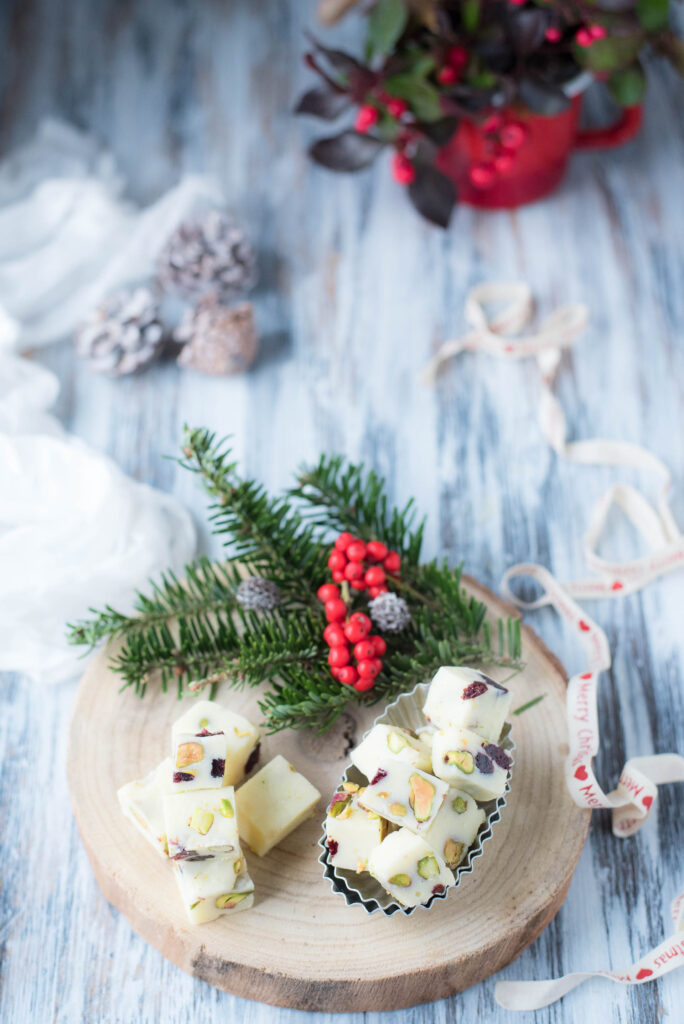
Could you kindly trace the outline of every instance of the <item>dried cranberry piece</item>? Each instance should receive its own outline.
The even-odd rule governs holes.
[[[176,783],[191,781],[196,777],[190,773],[179,771],[173,773],[173,782]]]
[[[490,743],[484,745],[484,749],[496,764],[505,769],[507,769],[511,766],[512,762],[507,753],[498,745]]]
[[[193,851],[189,851],[185,849],[182,849],[170,859],[177,861],[187,860],[187,861],[192,862],[203,861],[208,859],[212,859],[212,855],[202,855]]]
[[[445,891],[445,886],[442,884],[436,884],[433,888],[432,890],[432,894],[435,895],[441,893]]]
[[[330,803],[330,807],[334,806],[336,803],[347,800],[348,794],[344,792],[338,792],[334,794],[334,795]]]
[[[223,778],[225,771],[225,759],[219,758],[212,759],[211,778]]]
[[[199,737],[204,737],[218,735],[223,735],[223,729],[216,732],[210,732],[205,726],[201,731],[194,734]]]
[[[377,784],[380,781],[387,776],[387,772],[383,769],[379,768],[373,779],[372,779],[370,784],[373,785]]]
[[[479,771],[484,774],[488,774],[493,773],[494,770],[492,761],[485,753],[479,752],[475,757],[475,764]]]
[[[248,773],[255,767],[259,760],[260,754],[260,741],[252,751],[245,765],[245,772]]]
[[[331,855],[334,856],[338,853],[338,842],[333,839],[327,839],[327,847]]]
[[[464,699],[470,699],[478,697],[487,691],[487,684],[483,682],[475,681],[464,688],[462,695]]]

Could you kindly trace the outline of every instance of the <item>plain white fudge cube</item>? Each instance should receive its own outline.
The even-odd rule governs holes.
[[[117,794],[121,810],[144,837],[164,858],[168,855],[167,839],[163,803],[164,796],[171,791],[171,781],[172,763],[168,757],[143,779],[131,782],[118,789]]]
[[[240,836],[257,855],[263,856],[301,824],[306,819],[311,816],[320,796],[319,791],[282,756],[277,755],[238,790],[236,796]]]
[[[370,854],[367,870],[397,901],[406,906],[413,906],[427,902],[433,894],[442,892],[454,882],[454,875],[437,852],[421,837],[402,827],[386,836],[382,843]]]
[[[387,831],[387,822],[377,814],[362,807],[358,801],[362,791],[355,783],[343,783],[342,791],[335,794],[328,809],[325,825],[330,862],[337,868],[360,872],[366,870],[368,859],[371,853],[382,841]]]
[[[351,761],[369,780],[373,778],[378,768],[389,760],[398,759],[424,771],[431,772],[431,748],[400,727],[377,723],[359,745],[350,754]]]
[[[432,680],[423,710],[427,719],[441,729],[457,727],[474,731],[488,741],[496,743],[499,739],[510,708],[512,696],[508,690],[481,672],[467,667],[444,666],[440,668]]]
[[[464,858],[486,816],[484,811],[477,804],[473,798],[463,791],[451,787],[446,798],[431,827],[424,835],[425,841],[440,854],[449,868],[454,869]]]
[[[232,786],[220,789],[174,793],[164,797],[164,808],[169,857],[182,859],[190,852],[209,855],[222,854],[232,854],[235,859],[240,853],[235,793]]]
[[[202,734],[224,732],[226,743],[224,785],[238,785],[242,780],[246,772],[252,768],[258,758],[259,730],[246,718],[214,701],[204,700],[195,700],[172,726],[172,737],[174,752],[181,734]]]
[[[401,761],[395,759],[380,766],[359,798],[361,805],[394,823],[415,832],[425,833],[434,820],[448,792],[448,784]]]
[[[511,760],[507,753],[498,745],[484,742],[482,736],[470,731],[451,727],[437,733],[433,741],[433,767],[436,775],[453,786],[464,791],[480,801],[487,801],[498,798],[504,793]]]
[[[212,733],[205,730],[198,733],[177,733],[173,742],[173,756],[174,768],[172,780],[173,792],[180,792],[198,789],[218,788],[223,786],[227,762],[227,742],[224,732]]]
[[[254,885],[245,867],[244,859],[234,859],[218,856],[201,862],[185,861],[174,862],[174,872],[183,904],[189,919],[194,924],[203,924],[222,916],[251,908],[254,901]]]

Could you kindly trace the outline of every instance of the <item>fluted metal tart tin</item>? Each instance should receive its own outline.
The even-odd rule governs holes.
[[[392,898],[377,880],[367,872],[357,872],[335,868],[331,863],[326,843],[325,818],[319,845],[322,849],[319,861],[324,869],[324,877],[329,880],[332,890],[344,897],[348,906],[361,906],[369,915],[380,911],[388,917],[399,911],[409,917],[416,909],[429,910],[435,901],[446,899],[450,891],[457,887],[465,874],[472,872],[476,859],[482,855],[484,843],[491,837],[493,827],[499,820],[510,790],[510,776],[513,764],[509,770],[504,794],[495,800],[477,803],[487,814],[474,841],[460,865],[454,869],[455,883],[443,892],[432,895],[428,901],[415,907],[405,907]],[[395,701],[387,706],[382,714],[375,719],[373,725],[380,724],[394,725],[416,733],[429,727],[422,710],[430,683],[419,683],[411,692],[402,695]],[[351,763],[346,769],[340,781],[349,781],[362,786],[367,785],[366,777]],[[511,724],[506,722],[498,743],[512,756],[514,744],[510,736]]]

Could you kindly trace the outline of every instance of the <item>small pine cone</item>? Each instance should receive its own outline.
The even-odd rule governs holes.
[[[255,359],[258,347],[258,341],[251,303],[244,303],[232,309],[220,305],[216,295],[212,293],[204,296],[194,308],[188,311],[174,332],[174,340],[184,346],[178,358],[178,365],[212,375],[224,375],[244,372]]]
[[[275,583],[261,577],[252,577],[244,580],[237,586],[236,597],[238,602],[247,610],[262,611],[268,611],[273,609],[281,602],[280,588]]]
[[[202,218],[181,223],[168,240],[159,255],[157,271],[159,281],[166,290],[175,290],[187,299],[196,298],[208,291],[215,291],[224,302],[249,290],[256,281],[256,254],[243,229],[233,217],[218,210],[213,210]]]
[[[392,592],[387,592],[373,599],[369,604],[371,618],[381,631],[390,632],[399,632],[408,626],[411,620],[409,606],[405,600]]]
[[[119,376],[135,372],[152,362],[160,353],[164,340],[158,299],[150,289],[140,286],[130,291],[120,291],[106,298],[75,332],[74,342],[78,356],[88,359],[93,370],[114,376]]]

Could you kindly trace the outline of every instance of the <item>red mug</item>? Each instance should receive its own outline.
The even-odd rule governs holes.
[[[514,208],[537,200],[553,191],[561,181],[573,149],[614,148],[632,139],[640,129],[642,117],[641,105],[625,108],[616,124],[602,129],[579,129],[582,95],[575,95],[567,110],[549,118],[517,110],[508,120],[522,127],[523,141],[508,160],[504,160],[500,171],[492,171],[492,137],[472,122],[464,120],[451,140],[438,154],[437,167],[454,181],[458,189],[459,201],[475,207],[490,209]],[[494,181],[486,182],[487,170],[482,185],[474,184],[470,174],[473,167],[484,164]]]

